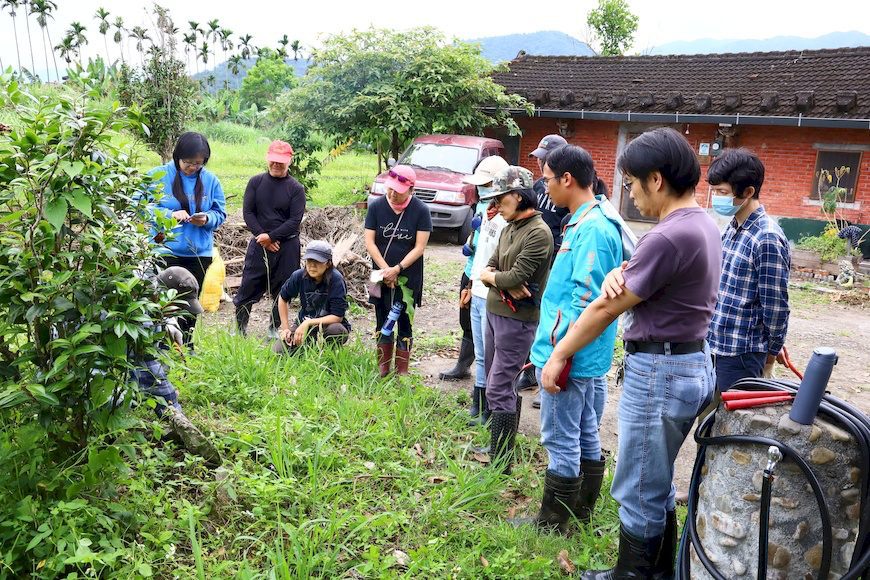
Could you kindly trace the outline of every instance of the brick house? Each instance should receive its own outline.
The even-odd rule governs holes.
[[[822,169],[845,166],[851,169],[839,182],[848,192],[840,207],[842,217],[856,224],[870,224],[870,47],[846,49],[732,54],[612,57],[519,56],[509,63],[509,70],[494,74],[494,79],[512,93],[521,94],[536,105],[533,117],[517,111],[515,117],[523,132],[521,137],[501,136],[513,160],[537,172],[536,163],[527,156],[545,134],[558,133],[591,152],[600,175],[611,189],[612,199],[627,219],[644,220],[631,202],[620,194],[622,177],[615,165],[618,154],[633,137],[656,126],[672,126],[684,134],[698,154],[703,175],[697,191],[699,204],[708,207],[709,186],[703,178],[710,162],[722,147],[741,146],[755,151],[766,165],[766,178],[760,197],[768,212],[777,217],[791,239],[820,232],[824,226],[817,177]],[[870,244],[862,245],[867,255]]]

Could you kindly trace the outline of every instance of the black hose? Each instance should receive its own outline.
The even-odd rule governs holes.
[[[707,446],[731,443],[773,445],[800,468],[809,482],[817,502],[822,522],[822,560],[817,578],[827,578],[830,568],[832,544],[832,527],[827,502],[818,480],[810,467],[794,449],[778,441],[760,436],[731,436],[709,437],[716,414],[711,412],[700,424],[694,436],[699,446],[690,484],[688,503],[688,513],[678,554],[677,565],[677,578],[690,579],[689,543],[693,547],[700,561],[710,575],[717,580],[726,580],[705,553],[696,529],[697,496],[701,478],[701,470],[705,460]],[[862,479],[859,502],[863,509],[859,517],[859,528],[849,570],[841,580],[858,580],[870,572],[870,511],[867,507],[870,498],[870,418],[846,402],[826,394],[819,408],[819,415],[824,416],[845,427],[855,438],[859,452],[859,467]],[[733,386],[742,390],[779,390],[793,394],[797,392],[797,384],[789,381],[770,379],[742,379]]]
[[[760,580],[767,579],[768,541],[771,494],[771,487],[773,476],[771,470],[766,469],[763,476],[761,496],[761,507],[759,521],[759,539],[758,543],[759,549],[757,578]]]

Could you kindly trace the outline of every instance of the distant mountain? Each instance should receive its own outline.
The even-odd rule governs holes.
[[[468,42],[480,44],[483,56],[495,64],[501,62],[513,60],[521,50],[530,55],[543,56],[569,55],[574,56],[594,56],[594,52],[586,43],[564,33],[556,31],[540,31],[534,33],[506,35],[465,40]]]
[[[870,45],[870,35],[856,31],[836,32],[813,38],[808,38],[793,36],[779,36],[767,39],[702,39],[691,41],[676,41],[654,47],[649,53],[657,55],[676,54],[701,54],[747,52],[759,52],[820,49],[865,46]]]
[[[559,31],[541,31],[536,33],[506,35],[466,40],[468,42],[481,44],[482,56],[494,64],[514,59],[521,50],[530,55],[544,56],[549,55],[565,55],[590,56],[595,54],[587,44]],[[213,69],[191,75],[194,80],[207,81],[210,74],[215,76],[214,86],[208,88],[214,91],[224,86],[225,79],[228,75],[227,62],[222,62]],[[245,66],[240,70],[238,75],[229,74],[228,79],[229,87],[233,89],[239,88],[248,68],[255,64],[256,60],[252,58],[244,61]],[[310,62],[306,59],[295,60],[287,58],[286,63],[294,68],[297,76],[304,76]]]

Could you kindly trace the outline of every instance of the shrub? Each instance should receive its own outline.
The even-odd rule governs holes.
[[[825,229],[821,235],[802,237],[796,245],[796,248],[817,252],[823,262],[835,262],[847,254],[846,245],[846,240],[838,237],[838,231],[836,226],[829,224]]]

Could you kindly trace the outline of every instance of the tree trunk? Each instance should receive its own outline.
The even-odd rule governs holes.
[[[20,51],[18,38],[17,33],[17,27],[16,22],[14,14],[12,18],[15,41],[19,75],[22,74],[22,68],[20,60]]]
[[[45,32],[48,40],[50,51],[51,49],[52,60],[54,64],[56,75],[56,80],[60,83],[59,66],[58,68],[56,57],[50,35],[50,34],[46,25]]]
[[[399,157],[399,149],[400,145],[399,138],[398,134],[396,130],[392,130],[391,135],[391,154],[394,160],[398,161]]]
[[[48,47],[46,44],[46,37],[45,39],[46,30],[45,28],[41,28],[43,36],[43,44],[45,61],[46,71],[46,82],[50,82],[50,68],[48,58]]]
[[[26,5],[25,8],[25,19],[27,31],[28,41],[31,59],[31,64],[32,68],[31,72],[34,77],[36,77],[35,64],[35,60],[33,51],[32,44],[31,34],[29,26],[29,17],[26,10]]]
[[[377,172],[378,174],[382,173],[382,164],[381,166],[382,158],[382,153],[380,141],[378,139],[376,146],[376,150],[378,166]]]

